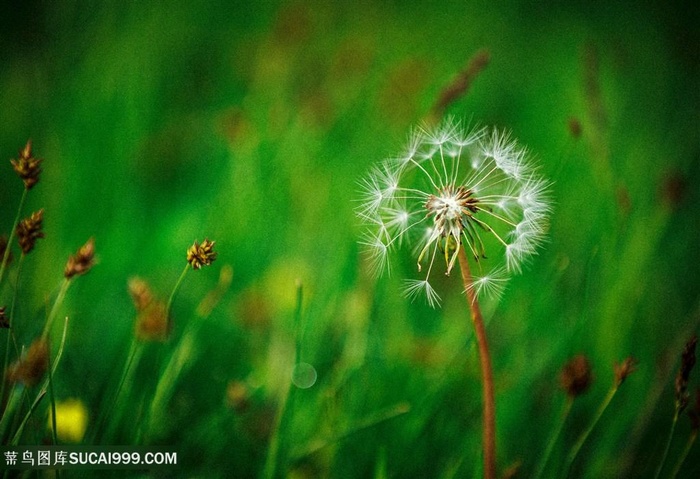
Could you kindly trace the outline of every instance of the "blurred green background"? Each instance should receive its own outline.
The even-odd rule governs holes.
[[[277,475],[295,477],[478,477],[481,473],[481,385],[471,326],[457,277],[440,285],[445,304],[439,311],[401,298],[400,281],[413,273],[413,258],[397,258],[392,276],[372,279],[357,243],[361,230],[355,217],[360,179],[375,162],[401,151],[411,127],[423,119],[441,91],[479,50],[487,47],[492,61],[447,113],[475,122],[507,128],[538,158],[542,173],[554,181],[550,240],[524,274],[514,279],[499,304],[484,303],[496,379],[499,469],[519,464],[520,477],[530,477],[540,460],[566,397],[557,383],[561,367],[573,354],[586,353],[594,367],[595,383],[576,403],[555,447],[546,475],[559,478],[564,458],[613,383],[613,364],[634,355],[640,367],[624,384],[582,450],[573,471],[573,477],[650,477],[659,463],[674,407],[673,383],[683,343],[697,330],[700,319],[700,204],[700,44],[698,7],[683,3],[639,2],[217,2],[29,2],[0,5],[0,234],[9,232],[22,189],[8,162],[30,137],[44,168],[40,183],[30,192],[23,216],[44,207],[46,236],[24,263],[16,321],[23,325],[25,345],[38,333],[68,257],[91,236],[95,238],[100,264],[72,286],[61,312],[70,317],[66,352],[56,376],[56,399],[78,398],[88,406],[93,421],[110,403],[131,342],[135,313],[125,285],[133,275],[146,279],[160,296],[167,297],[185,263],[185,252],[194,240],[215,239],[219,257],[212,267],[189,273],[174,303],[174,344],[190,321],[202,321],[150,443],[178,446],[184,475],[243,477],[263,475],[275,455]],[[233,283],[208,319],[197,318],[195,310],[227,264],[233,268]],[[296,345],[319,375],[312,388],[289,387]],[[672,441],[667,467],[674,465],[690,433],[690,422],[682,416]],[[700,473],[696,444],[680,476],[693,478]],[[158,372],[142,370],[131,387],[148,390]],[[294,326],[297,280],[304,286],[300,327]],[[8,303],[12,291],[4,282],[0,305]],[[572,120],[581,123],[581,137],[571,134]]]

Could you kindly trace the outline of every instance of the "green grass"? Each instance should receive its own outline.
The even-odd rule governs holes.
[[[56,320],[56,342],[65,316],[70,318],[63,356],[52,379],[55,400],[80,398],[91,413],[85,443],[171,445],[180,451],[182,476],[245,477],[276,473],[285,477],[480,477],[481,473],[481,384],[471,324],[456,276],[441,284],[445,304],[437,311],[401,298],[400,281],[413,273],[414,259],[396,257],[391,277],[372,278],[357,242],[362,231],[354,215],[360,179],[375,162],[395,154],[445,86],[479,48],[489,48],[492,61],[447,113],[482,124],[508,128],[538,159],[542,174],[552,179],[555,204],[548,242],[522,276],[514,278],[499,304],[484,303],[496,383],[498,470],[520,462],[520,478],[534,474],[566,400],[557,380],[560,369],[575,353],[587,354],[596,378],[589,392],[575,401],[542,477],[562,477],[567,454],[594,417],[613,381],[613,364],[634,355],[640,367],[618,391],[578,455],[571,477],[654,477],[674,413],[674,381],[682,348],[700,323],[699,130],[698,9],[625,2],[595,7],[577,3],[546,7],[525,3],[455,2],[437,4],[376,2],[331,7],[320,2],[256,5],[193,1],[168,8],[118,2],[69,2],[1,10],[0,37],[0,235],[9,233],[23,187],[7,163],[30,137],[44,169],[40,183],[29,193],[22,217],[43,207],[45,237],[24,261],[15,318],[20,344],[27,346],[39,335],[60,286],[65,260],[93,236],[100,263],[71,285]],[[219,259],[210,267],[188,273],[173,303],[173,339],[167,344],[147,344],[119,403],[110,408],[132,341],[136,312],[127,293],[128,278],[142,276],[162,299],[167,298],[184,266],[187,247],[206,237],[215,241]],[[177,373],[170,376],[151,431],[139,433],[131,418],[144,414],[172,355],[179,359]],[[26,427],[21,443],[49,440],[47,395]],[[209,316],[196,313],[199,302],[217,285],[223,267],[233,268],[233,281]],[[691,432],[684,414],[676,427],[663,476],[671,472]],[[311,389],[289,386],[295,357],[314,366],[319,378]],[[0,306],[10,306],[19,251],[0,288]],[[232,407],[226,396],[232,381],[246,385],[246,407]],[[679,477],[694,477],[700,468],[692,449]],[[91,428],[106,409],[111,433],[95,436]],[[582,137],[573,139],[566,126],[571,117],[581,121]],[[298,280],[304,286],[299,326],[295,324]],[[681,184],[679,200],[668,201],[668,184]],[[276,460],[268,458],[272,438],[276,438]],[[696,370],[689,390],[699,387]]]

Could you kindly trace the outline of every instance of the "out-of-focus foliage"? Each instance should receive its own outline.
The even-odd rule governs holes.
[[[613,364],[633,355],[639,369],[625,381],[579,454],[572,471],[574,477],[647,477],[657,468],[674,409],[673,383],[682,347],[700,323],[699,135],[700,115],[698,8],[654,2],[217,2],[60,2],[0,6],[0,235],[9,233],[23,186],[9,162],[31,137],[36,156],[44,159],[41,179],[28,196],[23,217],[44,207],[44,237],[25,260],[15,318],[19,343],[27,345],[39,334],[70,254],[93,236],[99,264],[70,288],[60,314],[71,317],[64,355],[55,377],[56,401],[78,398],[89,410],[85,444],[100,413],[110,409],[131,342],[137,315],[126,287],[131,277],[145,278],[159,297],[166,299],[186,262],[186,250],[196,240],[215,239],[218,258],[211,266],[188,274],[173,304],[173,340],[147,350],[129,386],[136,403],[153,394],[162,371],[148,367],[177,349],[177,375],[169,371],[167,397],[151,415],[151,432],[139,436],[127,419],[114,430],[111,443],[146,442],[179,447],[183,474],[229,477],[281,474],[296,477],[478,477],[481,466],[481,386],[468,310],[457,278],[440,279],[445,306],[436,311],[400,296],[400,281],[415,268],[413,257],[395,265],[393,275],[373,279],[358,247],[357,182],[375,162],[396,153],[448,83],[475,52],[487,47],[492,60],[448,113],[472,122],[509,129],[538,159],[541,174],[553,180],[554,207],[547,244],[522,275],[512,280],[499,304],[484,303],[496,379],[499,469],[518,463],[524,478],[534,473],[566,398],[558,383],[561,367],[578,352],[587,355],[595,380],[586,394],[576,399],[545,473],[560,477],[565,458],[614,381]],[[666,472],[675,464],[690,433],[690,422],[682,416],[670,446]],[[233,281],[209,315],[201,303],[230,265]],[[318,377],[310,388],[290,386],[295,358],[311,365]],[[0,306],[9,305],[14,285],[14,261],[0,289]],[[45,407],[27,437],[49,438]],[[700,468],[692,451],[681,472],[691,478]],[[304,289],[301,313],[295,318],[298,280]],[[140,413],[111,411],[109,419]]]

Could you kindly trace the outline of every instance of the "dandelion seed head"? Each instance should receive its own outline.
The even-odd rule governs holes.
[[[413,251],[418,278],[406,280],[403,293],[412,300],[419,296],[424,297],[432,307],[440,305],[440,298],[430,281],[438,271],[450,275],[461,249],[478,266],[479,276],[475,277],[472,287],[478,295],[497,297],[501,295],[509,275],[521,272],[524,263],[536,253],[546,234],[548,216],[550,212],[549,183],[539,177],[527,150],[518,145],[509,133],[481,128],[466,128],[454,119],[448,119],[438,126],[417,128],[411,133],[407,146],[396,160],[383,162],[372,169],[361,183],[363,194],[357,214],[367,229],[361,241],[373,268],[378,274],[389,267],[389,254],[407,245]]]

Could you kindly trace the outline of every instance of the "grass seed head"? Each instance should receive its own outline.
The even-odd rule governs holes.
[[[617,388],[625,381],[628,376],[634,372],[637,368],[638,361],[634,358],[628,356],[622,363],[614,365],[615,384]]]
[[[169,324],[167,314],[167,309],[165,303],[159,300],[154,300],[149,304],[138,314],[135,325],[135,334],[136,338],[142,341],[153,342],[163,342],[168,338],[169,332]]]
[[[593,380],[592,369],[589,361],[585,355],[577,355],[564,365],[560,375],[560,383],[562,387],[571,398],[577,397],[585,393],[589,388]]]
[[[164,302],[156,298],[147,282],[141,278],[135,277],[129,280],[128,285],[128,289],[136,310],[138,314],[136,319],[134,332],[137,339],[141,341],[155,341],[160,342],[164,341],[168,338],[169,330],[169,324],[167,316],[167,309]]]
[[[44,209],[39,210],[39,211],[32,213],[30,217],[22,220],[17,226],[18,241],[23,254],[27,254],[33,250],[37,239],[44,238],[44,234],[42,231],[43,217]]]
[[[79,248],[75,255],[72,255],[67,262],[64,272],[64,276],[68,279],[88,273],[95,263],[95,256],[94,239],[90,238],[83,246]]]
[[[9,367],[8,374],[8,379],[12,382],[20,382],[25,384],[28,388],[38,384],[48,369],[49,359],[49,347],[47,338],[40,338],[31,344],[28,349],[25,358],[19,360]]]
[[[210,241],[206,238],[200,245],[196,240],[194,243],[187,251],[187,260],[191,267],[195,270],[202,268],[202,266],[209,266],[216,258],[217,254],[213,249],[216,241]]]
[[[134,277],[128,280],[128,290],[137,312],[143,311],[153,300],[153,294],[150,287],[146,281],[138,277]]]
[[[39,177],[42,170],[39,164],[44,160],[33,158],[31,139],[26,144],[24,148],[20,151],[17,159],[10,160],[14,170],[23,181],[27,190],[30,190],[39,181]]]

